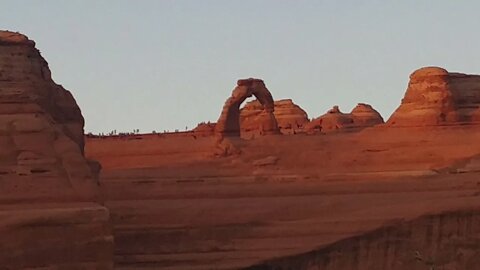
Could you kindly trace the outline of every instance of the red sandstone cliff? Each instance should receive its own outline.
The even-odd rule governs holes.
[[[5,31],[0,31],[0,185],[1,193],[0,204],[0,265],[9,269],[35,269],[39,267],[62,267],[66,269],[112,269],[112,239],[109,229],[109,215],[107,209],[100,205],[100,195],[98,179],[99,165],[84,158],[83,116],[71,93],[52,80],[48,65],[35,47],[35,43],[22,34]]]

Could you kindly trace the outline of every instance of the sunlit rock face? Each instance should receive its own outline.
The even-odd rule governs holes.
[[[274,101],[270,92],[267,88],[263,80],[252,78],[247,79],[242,79],[237,81],[237,87],[233,90],[231,96],[226,101],[223,107],[222,112],[215,126],[215,130],[219,137],[231,136],[236,137],[240,137],[240,105],[248,98],[254,96],[258,100],[261,105],[261,113],[257,115],[256,120],[260,127],[260,131],[261,135],[279,134],[279,130],[277,122],[274,115]]]
[[[64,267],[64,269],[110,269],[112,265],[112,245],[113,241],[109,228],[109,214],[107,209],[99,204],[101,200],[98,180],[99,164],[84,157],[84,138],[83,134],[84,120],[80,110],[71,93],[53,81],[48,65],[35,47],[35,43],[22,34],[5,31],[0,31],[0,188],[2,195],[0,199],[0,244],[0,264],[7,269],[35,269],[39,267]]]
[[[480,76],[457,73],[452,73],[442,68],[436,67],[426,67],[417,70],[410,75],[410,81],[404,97],[400,105],[387,122],[389,126],[423,126],[478,123],[480,119],[479,104],[480,106]]]
[[[281,100],[274,101],[274,114],[281,134],[294,134],[301,131],[305,124],[309,122],[307,114],[304,110],[290,99],[285,99]],[[243,134],[255,136],[261,134],[262,116],[263,107],[259,101],[255,100],[247,103],[240,111],[240,121],[241,133]]]
[[[370,104],[360,103],[349,113],[345,113],[341,112],[338,106],[335,106],[323,115],[313,120],[305,126],[305,132],[309,133],[322,132],[328,132],[352,129],[360,129],[373,126],[384,123],[384,121],[382,117]]]

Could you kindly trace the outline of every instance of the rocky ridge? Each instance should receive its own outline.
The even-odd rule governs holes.
[[[349,113],[345,113],[341,112],[338,106],[335,106],[323,115],[313,120],[305,126],[305,131],[308,133],[322,132],[322,133],[340,130],[357,129],[378,125],[384,123],[382,116],[370,105],[364,103],[360,103]]]

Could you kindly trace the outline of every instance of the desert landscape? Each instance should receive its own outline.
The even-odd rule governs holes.
[[[471,270],[480,269],[480,76],[448,71],[440,67],[424,67],[413,71],[399,106],[391,116],[383,116],[369,104],[360,103],[347,114],[334,104],[325,114],[309,118],[307,112],[291,99],[275,100],[275,89],[268,89],[268,82],[254,78],[238,79],[232,93],[225,88],[225,104],[218,104],[219,121],[200,123],[195,129],[179,132],[109,135],[84,134],[84,119],[72,93],[53,81],[47,63],[35,46],[35,42],[16,32],[0,31],[0,269],[57,270],[61,269],[178,270],[238,269],[419,270]]]

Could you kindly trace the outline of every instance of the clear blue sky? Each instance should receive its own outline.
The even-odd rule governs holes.
[[[0,0],[0,28],[24,33],[37,42],[37,46],[50,64],[55,81],[73,92],[86,119],[86,131],[105,132],[112,130],[129,131],[137,128],[144,132],[190,128],[202,121],[216,121],[225,99],[229,96],[238,78],[255,77],[264,79],[275,99],[291,98],[308,112],[309,117],[317,117],[337,103],[343,111],[350,111],[357,102],[371,103],[386,119],[398,105],[405,91],[409,74],[419,67],[433,65],[442,66],[453,72],[480,73],[480,1],[425,0],[377,1],[345,0],[341,1],[263,0],[254,1],[202,0],[108,1],[94,0]]]

